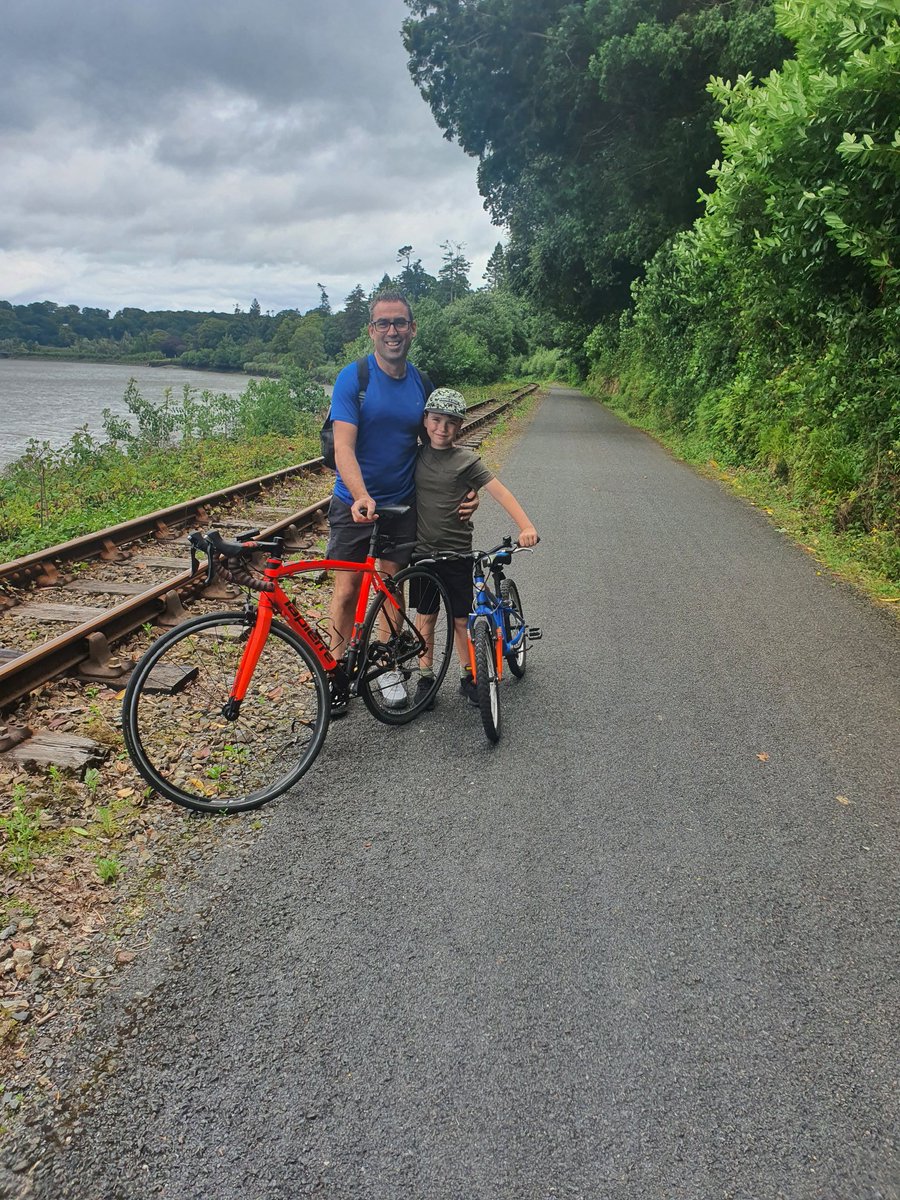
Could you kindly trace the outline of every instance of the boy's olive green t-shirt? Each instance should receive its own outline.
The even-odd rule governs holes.
[[[469,490],[477,491],[495,477],[477,454],[467,448],[457,447],[438,451],[429,446],[421,446],[418,451],[416,470],[417,540],[416,554],[420,556],[438,551],[445,553],[466,553],[472,549],[473,527],[471,521],[461,521],[458,512],[459,505]]]

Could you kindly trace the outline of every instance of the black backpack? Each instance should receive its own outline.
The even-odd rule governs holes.
[[[332,470],[336,469],[336,464],[334,452],[333,421],[330,410],[320,430],[320,443],[324,465]],[[358,402],[361,409],[369,381],[369,369],[368,356],[356,360],[358,391]],[[423,386],[425,399],[434,391],[434,386],[426,374],[420,371],[412,364],[408,362],[407,369],[413,371],[419,378]]]

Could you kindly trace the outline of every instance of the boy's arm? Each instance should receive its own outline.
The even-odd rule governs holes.
[[[524,510],[510,491],[496,478],[485,484],[485,489],[491,497],[499,503],[516,523],[519,527],[518,544],[525,547],[531,547],[537,544],[538,538],[537,532]]]

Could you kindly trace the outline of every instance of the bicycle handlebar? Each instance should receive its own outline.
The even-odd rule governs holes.
[[[490,559],[494,556],[503,552],[508,552],[510,556],[515,553],[533,551],[533,547],[525,547],[514,544],[511,536],[507,535],[501,544],[489,551],[454,552],[445,554],[435,553],[426,558],[418,559],[417,562],[437,562],[455,560],[469,560],[474,563]]]
[[[215,530],[204,533],[195,530],[188,537],[191,553],[192,573],[196,574],[200,566],[198,552],[205,553],[207,560],[207,585],[211,584],[218,568],[223,570],[231,580],[241,586],[246,586],[258,591],[274,591],[274,583],[252,575],[247,568],[247,561],[252,554],[262,552],[279,556],[283,553],[284,541],[281,537],[266,541],[253,541],[259,530],[254,530],[242,535],[237,542],[227,541]]]
[[[512,537],[508,534],[499,545],[488,551],[474,551],[474,563],[491,562],[498,558],[502,562],[509,562],[513,554],[520,552],[531,552],[534,547],[524,547],[513,543]]]

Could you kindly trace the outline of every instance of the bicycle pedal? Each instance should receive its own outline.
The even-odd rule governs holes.
[[[541,640],[542,636],[542,631],[540,627],[532,626],[528,627],[527,634],[528,639],[534,641]]]

